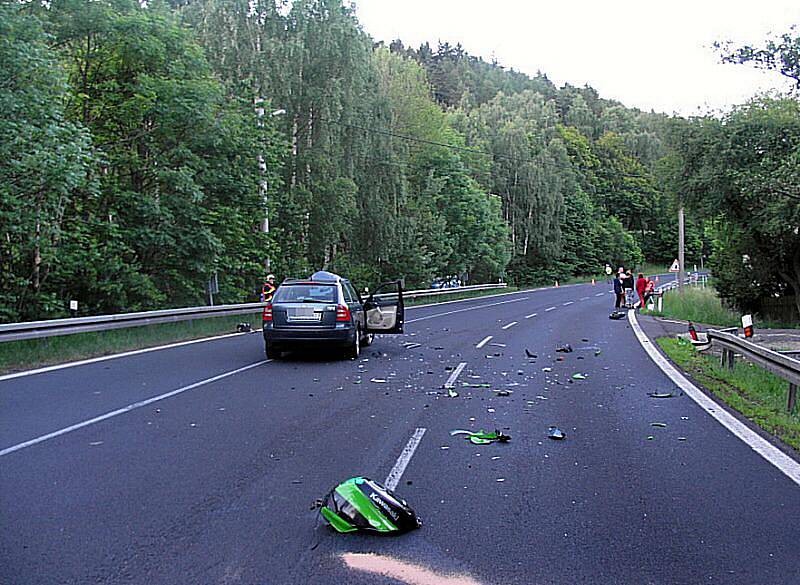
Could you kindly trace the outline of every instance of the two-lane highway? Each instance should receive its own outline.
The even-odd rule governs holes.
[[[800,488],[686,397],[650,399],[648,391],[678,391],[642,350],[627,321],[611,321],[608,286],[583,285],[501,295],[407,310],[406,335],[380,338],[354,362],[331,355],[306,355],[265,362],[260,335],[242,335],[0,381],[0,575],[1,583],[253,583],[397,583],[396,562],[417,564],[417,572],[460,575],[479,583],[603,584],[798,583],[800,578],[794,546],[800,533]],[[382,481],[400,468],[398,490],[425,520],[422,529],[396,538],[335,534],[316,519],[308,505],[340,481],[359,473]],[[477,446],[449,433],[453,429],[501,429],[512,435],[511,443]],[[546,438],[550,424],[568,434],[560,443]],[[557,345],[572,344],[573,353],[556,353]],[[459,396],[450,398],[443,386],[448,380]]]

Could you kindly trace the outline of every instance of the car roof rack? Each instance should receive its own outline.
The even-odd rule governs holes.
[[[318,271],[307,278],[287,278],[283,280],[282,284],[311,283],[336,283],[341,281],[345,281],[349,280],[336,274],[326,271]]]

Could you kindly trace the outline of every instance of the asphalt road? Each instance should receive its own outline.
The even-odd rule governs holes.
[[[379,337],[358,361],[344,361],[331,354],[303,355],[264,363],[261,335],[244,335],[2,381],[0,385],[0,583],[45,585],[58,583],[281,584],[475,583],[486,584],[799,584],[800,488],[685,396],[653,400],[646,392],[677,390],[644,353],[626,321],[610,321],[611,296],[607,286],[580,285],[407,310],[406,335]],[[422,529],[396,538],[334,534],[308,506],[338,482],[357,474],[383,481],[417,428],[426,430],[396,489],[425,520]],[[370,562],[391,575],[394,561],[416,564],[417,574],[458,575],[456,580],[398,580],[349,565]],[[512,434],[512,442],[478,447],[448,433],[453,429],[496,429]],[[13,451],[7,449],[107,414],[114,415]],[[466,364],[454,384],[460,396],[451,398],[440,388],[461,362]],[[461,386],[466,381],[514,391],[510,396],[495,396],[491,389]],[[558,425],[568,436],[561,442],[546,439],[549,425]],[[574,353],[555,353],[557,344],[571,343]],[[587,379],[569,382],[578,371]],[[539,357],[527,359],[526,348]]]

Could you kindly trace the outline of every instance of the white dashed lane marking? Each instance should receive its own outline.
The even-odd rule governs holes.
[[[407,443],[389,474],[383,484],[390,490],[395,490],[405,470],[414,454],[426,431],[426,428],[416,428],[414,433]]]
[[[475,347],[479,349],[485,346],[493,337],[492,335],[486,337],[477,344]]]
[[[453,388],[455,386],[455,382],[458,377],[463,370],[466,365],[466,362],[460,362],[448,378],[444,385],[445,389],[449,388]]]
[[[501,328],[501,329],[506,330],[512,327],[518,323],[519,322],[514,321],[514,322],[509,323]]]
[[[552,306],[554,307],[550,307],[545,310],[547,312],[552,311],[556,309],[556,307]]]
[[[537,313],[532,313],[532,314],[525,316],[525,319],[529,319],[534,317],[537,316]]]

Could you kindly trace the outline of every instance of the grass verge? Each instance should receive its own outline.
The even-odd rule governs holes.
[[[663,337],[657,339],[657,343],[676,364],[716,396],[769,433],[777,437],[795,449],[800,450],[800,413],[787,413],[786,408],[788,382],[753,364],[741,359],[736,361],[733,371],[722,368],[716,358],[698,353],[687,340]]]
[[[723,306],[716,292],[712,287],[700,288],[688,287],[681,293],[674,291],[666,292],[663,298],[663,308],[661,312],[644,310],[643,313],[658,316],[718,326],[731,327],[740,325],[740,315]]]
[[[727,327],[741,326],[741,315],[723,305],[715,289],[709,285],[704,288],[692,287],[687,287],[682,295],[676,290],[666,292],[664,297],[662,312],[642,310],[645,314],[712,325]],[[791,329],[798,329],[798,323],[762,320],[759,316],[755,314],[754,321],[756,328],[774,329],[778,328]]]
[[[235,332],[237,324],[247,322],[256,328],[261,326],[261,314],[209,318],[152,325],[37,339],[0,343],[0,373],[6,373],[127,351],[194,339]]]

